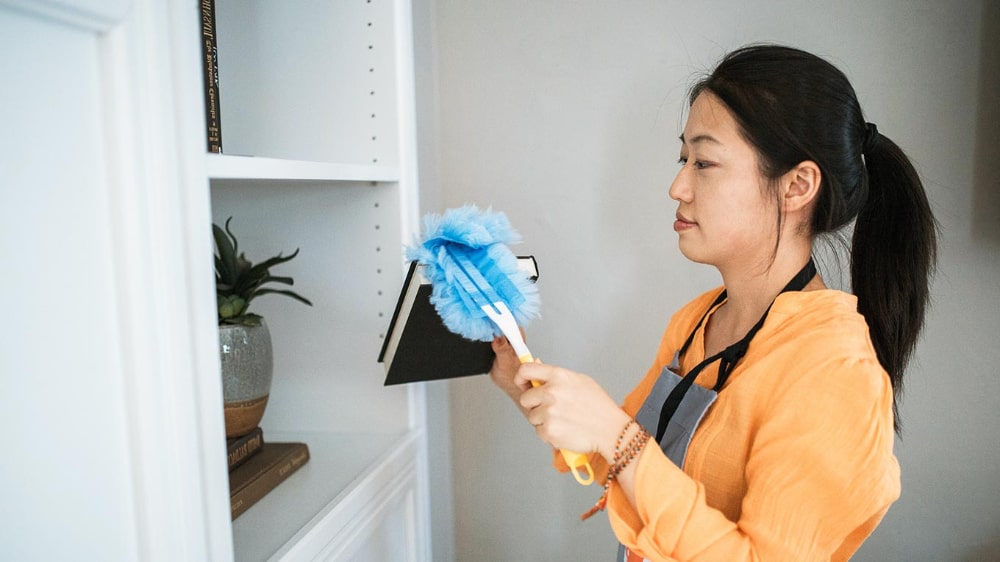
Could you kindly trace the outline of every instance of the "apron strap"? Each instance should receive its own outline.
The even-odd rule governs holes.
[[[671,391],[661,409],[656,436],[657,442],[661,440],[669,422],[689,389],[699,374],[711,363],[720,360],[718,379],[713,390],[719,392],[727,381],[729,376],[737,364],[745,355],[753,338],[762,327],[774,302],[773,300],[759,320],[742,339],[714,355],[705,359],[691,370]],[[812,257],[805,265],[779,293],[802,290],[817,273]],[[692,342],[696,333],[700,328],[713,308],[725,300],[727,293],[724,289],[706,311],[687,339],[679,352],[679,356],[683,356]]]

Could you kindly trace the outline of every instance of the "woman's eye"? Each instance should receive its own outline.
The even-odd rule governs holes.
[[[705,161],[695,160],[693,165],[696,170],[702,170],[708,168],[711,164]],[[689,162],[688,157],[682,156],[678,159],[678,163],[682,166],[686,165]]]

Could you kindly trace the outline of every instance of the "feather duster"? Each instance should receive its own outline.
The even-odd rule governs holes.
[[[455,280],[455,272],[458,267],[448,254],[446,247],[467,256],[512,312],[519,326],[524,327],[540,315],[540,301],[537,287],[517,266],[517,258],[507,246],[521,241],[521,237],[513,228],[505,215],[490,208],[482,210],[472,204],[444,211],[443,215],[427,214],[423,220],[424,234],[418,245],[407,248],[407,258],[425,266],[424,274],[432,284],[431,302],[449,330],[470,340],[489,341],[503,333],[472,300],[460,283]]]

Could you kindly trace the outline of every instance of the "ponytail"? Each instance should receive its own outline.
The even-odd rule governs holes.
[[[898,409],[898,398],[901,392],[903,375],[923,324],[924,315],[929,296],[929,278],[934,269],[936,257],[936,224],[918,174],[902,150],[888,138],[878,133],[874,125],[868,124],[863,152],[867,174],[867,197],[856,219],[851,250],[851,278],[853,291],[858,298],[858,310],[865,317],[878,360],[888,373],[894,392],[893,408],[897,433],[900,428]]]

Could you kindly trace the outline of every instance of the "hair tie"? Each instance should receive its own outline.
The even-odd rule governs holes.
[[[879,141],[880,134],[879,133],[876,124],[868,122],[870,123],[866,123],[865,135],[862,144],[862,153],[867,154],[876,147]]]

